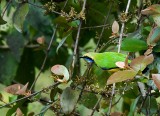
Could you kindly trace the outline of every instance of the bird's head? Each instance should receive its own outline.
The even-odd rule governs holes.
[[[94,63],[94,59],[93,61],[94,57],[93,59],[95,53],[93,52],[88,53],[85,54],[81,57],[79,58],[82,58],[89,63]]]

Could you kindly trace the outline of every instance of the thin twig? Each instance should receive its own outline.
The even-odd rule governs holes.
[[[73,56],[72,63],[71,76],[72,78],[73,74],[73,73],[75,65],[77,52],[78,45],[80,33],[82,24],[82,20],[80,20],[80,24],[79,24],[76,38],[76,42],[75,43]],[[88,0],[84,0],[82,8],[82,11],[80,12],[84,12],[85,11],[86,1]]]
[[[41,68],[33,83],[30,88],[31,91],[32,89],[39,77],[42,72],[42,70],[43,70],[46,63],[47,57],[48,59],[48,54],[50,50],[52,44],[54,40],[57,28],[58,28],[58,24],[57,23],[53,32],[53,34],[48,46],[45,57],[41,66]],[[64,9],[68,1],[69,0],[67,0],[63,8],[61,9]]]
[[[50,50],[52,43],[55,37],[56,31],[58,25],[56,25],[56,26],[53,33],[52,37],[48,46],[45,57],[42,64],[39,72],[35,79],[30,88],[31,91],[33,87],[37,81],[39,77],[42,72],[42,70],[43,70],[46,63],[47,57],[48,59],[48,54]]]
[[[88,76],[89,78],[89,74],[91,73],[89,73],[92,66],[92,64],[90,64],[86,71],[85,75],[84,73],[85,78],[83,79],[85,79],[83,85],[82,84],[82,89],[81,90],[78,98],[76,103],[74,107],[74,111],[73,109],[72,113],[75,111],[76,107],[76,106],[80,100],[84,91],[86,84],[87,84],[86,79]]]
[[[104,32],[105,28],[104,26],[101,31],[100,35],[98,39],[97,46],[96,44],[95,53],[97,50],[99,45]],[[112,7],[112,6],[114,2],[112,2],[110,6],[109,10],[104,21],[104,24],[102,25],[106,25],[107,21],[111,11]]]
[[[142,17],[141,11],[143,8],[143,0],[140,0],[140,5],[138,11],[138,15],[137,24],[136,31],[138,29],[141,23]]]
[[[0,108],[2,108],[8,106],[9,106],[15,103],[23,100],[34,96],[42,92],[47,89],[51,89],[58,85],[59,84],[61,83],[59,82],[55,83],[54,84],[47,87],[37,92],[31,94],[31,95],[23,97],[14,101],[4,105],[0,106]]]
[[[93,26],[87,27],[83,27],[80,29],[92,29],[106,27],[104,28],[111,26],[108,24],[103,25]]]
[[[111,108],[112,107],[118,103],[121,99],[123,95],[123,94],[125,91],[127,87],[127,83],[126,86],[125,86],[121,95],[117,101],[113,104],[112,104]]]
[[[82,22],[81,20],[80,23],[78,27],[78,30],[76,38],[76,42],[75,43],[73,56],[72,61],[72,65],[71,74],[71,78],[73,76],[74,66],[75,68],[76,57],[78,45],[80,33]]]
[[[90,116],[93,116],[95,111],[103,97],[101,95],[99,99],[100,100],[98,100],[93,109]]]
[[[2,19],[4,15],[9,6],[12,1],[13,0],[10,0],[7,4],[2,14]]]
[[[118,46],[118,53],[120,53],[121,48],[121,44],[123,35],[124,27],[125,27],[125,23],[123,21],[122,25],[119,39]],[[112,92],[110,100],[109,108],[107,114],[108,115],[110,115],[111,110],[112,106],[113,98],[115,91],[115,87],[116,87],[115,83],[113,83]],[[131,1],[132,0],[128,0],[127,6],[125,11],[126,15],[128,12]]]
[[[118,53],[120,53],[122,40],[124,28],[125,26],[125,22],[123,22],[121,28],[119,40],[118,45]],[[126,15],[128,12],[129,8],[131,1],[132,0],[128,0],[128,1],[125,13]]]

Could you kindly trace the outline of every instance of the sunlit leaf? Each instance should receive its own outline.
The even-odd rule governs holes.
[[[136,76],[137,72],[133,70],[123,70],[125,71],[120,71],[116,72],[110,76],[107,82],[107,85],[115,83],[120,82],[127,80],[132,79]]]
[[[143,71],[146,67],[148,65],[152,63],[154,59],[153,54],[151,54],[147,56],[140,56],[132,60],[131,65],[130,63],[131,69],[132,67],[135,71],[139,72],[137,71]]]
[[[127,38],[123,39],[121,47],[121,49],[125,51],[134,52],[138,51],[145,50],[147,49],[147,45],[145,41],[134,38]]]
[[[60,82],[65,82],[69,80],[69,74],[68,70],[65,66],[61,65],[55,65],[51,68],[51,72],[56,75],[63,76],[63,79],[58,78],[60,79],[56,79]]]
[[[160,74],[152,74],[152,78],[157,88],[160,90]]]
[[[79,106],[75,109],[80,113],[80,116],[90,116],[93,110],[92,109],[88,109],[88,108],[81,104],[82,105],[76,105]],[[103,115],[99,113],[96,111],[95,111],[93,116],[103,116]]]
[[[73,90],[72,89],[68,87],[68,88],[65,89],[61,95],[60,99],[60,103],[62,110],[65,114],[68,114],[72,112],[77,102],[77,101],[79,94],[77,91]]]
[[[23,3],[19,5],[14,14],[13,19],[14,27],[20,32],[24,31],[23,30],[23,24],[27,15],[29,11],[29,7],[28,3]]]
[[[58,53],[59,48],[62,46],[70,34],[70,32],[68,35],[63,38],[62,39],[58,46],[56,50],[56,53]]]
[[[119,25],[117,21],[114,21],[112,25],[112,32],[114,33],[118,33],[119,31]]]
[[[58,85],[58,88],[62,90],[66,89],[67,87],[71,87],[70,86],[73,81],[71,79],[70,81],[66,83],[62,83]]]

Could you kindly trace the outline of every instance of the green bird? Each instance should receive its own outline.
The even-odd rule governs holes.
[[[108,70],[110,69],[117,68],[116,62],[122,61],[120,62],[125,62],[127,55],[115,52],[106,52],[100,53],[91,52],[84,54],[83,57],[80,58],[84,58],[88,63],[94,63],[99,67],[104,70]]]
[[[151,16],[156,24],[160,27],[160,5],[159,4],[156,4],[152,5],[145,9],[140,12],[144,15],[148,15]]]

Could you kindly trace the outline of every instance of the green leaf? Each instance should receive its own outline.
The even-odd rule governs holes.
[[[57,87],[55,88],[53,88],[50,93],[50,97],[51,101],[55,101],[55,97],[59,90]]]
[[[92,93],[85,93],[87,92],[83,93],[82,100],[81,99],[81,104],[82,104],[86,107],[90,109],[92,109],[94,107],[98,100],[96,95]]]
[[[60,103],[62,110],[65,114],[68,114],[72,112],[77,102],[79,94],[77,91],[73,90],[72,89],[68,87],[68,88],[65,89],[61,95],[60,99]]]
[[[6,24],[7,22],[3,20],[3,19],[0,14],[0,25]]]
[[[146,99],[141,111],[142,111],[143,114],[147,115],[148,113],[149,112],[150,112],[150,116],[157,113],[158,107],[156,99],[152,96],[148,96],[147,99]]]
[[[4,85],[9,85],[12,81],[14,78],[15,77],[18,66],[18,63],[14,57],[9,50],[0,50],[0,79],[1,83],[6,84]]]
[[[21,5],[20,3],[14,14],[13,19],[14,27],[20,32],[24,31],[23,30],[23,24],[27,15],[29,11],[29,7],[28,3],[22,3]]]
[[[23,36],[16,31],[13,31],[11,35],[10,33],[7,37],[7,43],[9,46],[11,50],[13,55],[18,62],[20,62],[21,58],[22,53],[23,55],[23,51],[25,44],[24,46],[24,41],[25,41]]]
[[[145,41],[134,38],[127,38],[123,39],[121,47],[121,49],[125,51],[134,52],[138,51],[145,50],[147,49],[147,45]]]
[[[133,99],[131,106],[130,107],[130,111],[128,115],[129,116],[133,116],[135,112],[137,104],[140,98],[140,96],[138,96],[134,101]]]
[[[68,35],[69,37],[71,33],[70,32],[67,36],[63,37],[56,50],[57,55],[58,53],[59,48],[64,44],[64,43],[68,37]]]
[[[73,81],[71,79],[70,81],[66,83],[62,83],[58,85],[58,88],[62,90],[66,89],[67,87],[71,87],[70,86]]]
[[[133,70],[123,70],[125,71],[120,71],[116,72],[110,76],[107,82],[107,85],[115,83],[124,81],[130,79],[132,79],[136,76],[137,72]]]
[[[25,83],[29,82],[29,87],[30,87],[34,80],[35,76],[35,68],[33,64],[34,64],[34,60],[32,59],[34,59],[33,54],[34,54],[33,50],[29,48],[25,48],[23,54],[21,58],[21,62],[19,63],[17,72],[15,78],[16,81],[22,84],[27,84]]]

